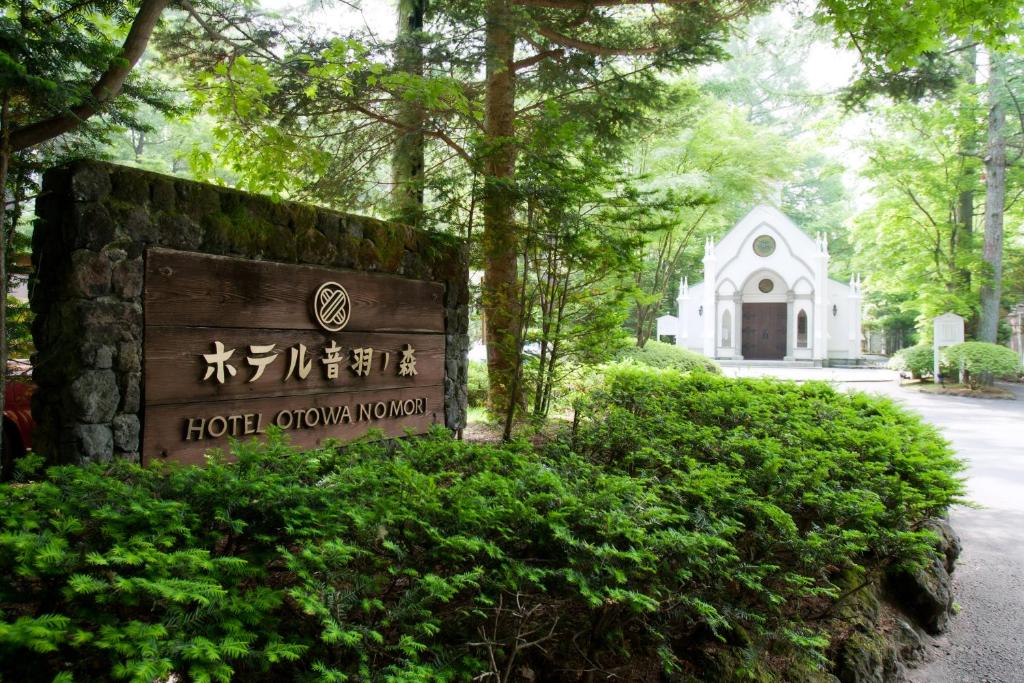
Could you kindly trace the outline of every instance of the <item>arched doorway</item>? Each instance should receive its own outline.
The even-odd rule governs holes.
[[[742,316],[742,355],[744,359],[757,360],[782,360],[787,356],[788,342],[788,315],[787,288],[783,279],[773,272],[763,271],[753,275],[743,287]]]

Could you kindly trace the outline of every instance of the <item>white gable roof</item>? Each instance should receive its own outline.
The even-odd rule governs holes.
[[[787,288],[792,288],[802,281],[813,282],[815,273],[814,260],[819,253],[819,247],[816,242],[797,227],[795,223],[776,208],[761,204],[754,208],[714,245],[717,259],[717,283],[732,283],[732,288],[741,289],[753,277],[760,277],[766,273],[773,273],[783,280]],[[773,238],[776,246],[774,252],[768,256],[758,256],[753,249],[755,239],[765,234]]]
[[[762,226],[781,237],[797,252],[812,254],[817,250],[817,246],[812,238],[802,231],[791,219],[776,208],[762,204],[755,207],[730,229],[722,239],[717,242],[716,247],[720,254],[735,251],[743,242],[752,241]]]

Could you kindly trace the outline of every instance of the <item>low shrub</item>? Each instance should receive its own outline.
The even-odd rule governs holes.
[[[621,361],[631,361],[649,367],[661,369],[671,369],[683,372],[702,370],[713,373],[720,374],[721,370],[718,364],[711,359],[678,346],[649,339],[642,348],[634,346],[624,350],[616,358]]]
[[[614,369],[581,408],[575,432],[540,449],[524,444],[493,446],[459,442],[440,432],[426,438],[299,452],[274,433],[266,445],[238,444],[235,464],[216,457],[205,467],[140,467],[122,462],[50,469],[41,482],[0,486],[0,668],[11,681],[98,680],[340,681],[347,680],[432,681],[540,676],[545,680],[573,680],[597,667],[596,677],[646,681],[663,669],[679,681],[704,680],[701,657],[712,648],[735,647],[762,680],[795,680],[779,668],[819,665],[826,642],[815,619],[837,596],[835,577],[843,571],[922,561],[929,538],[916,525],[946,508],[959,494],[958,465],[936,433],[885,400],[839,394],[826,386],[728,380],[706,373],[683,374],[628,367]],[[775,674],[757,668],[773,659]]]
[[[1022,372],[1020,357],[1011,349],[997,344],[973,341],[947,347],[942,350],[943,363],[955,375],[962,367],[964,374],[964,382],[975,388],[983,384],[990,385],[994,379],[1014,379]]]
[[[652,493],[666,524],[659,533],[646,537],[644,546],[658,557],[659,576],[674,576],[676,622],[661,635],[666,638],[719,636],[735,643],[753,637],[762,645],[805,656],[815,653],[821,633],[816,629],[844,574],[876,576],[890,565],[913,566],[929,553],[928,540],[918,529],[922,521],[940,514],[963,493],[959,463],[937,431],[883,397],[840,393],[824,383],[795,384],[768,380],[731,380],[705,373],[685,375],[622,366],[608,370],[604,387],[590,394],[574,439],[575,451],[611,472],[654,483]]]
[[[486,363],[482,361],[470,361],[468,372],[468,382],[467,386],[468,396],[468,405],[471,407],[485,407],[487,403],[487,397],[489,389],[489,381],[487,367]]]
[[[890,358],[887,366],[891,369],[910,374],[913,378],[918,379],[934,373],[934,352],[931,344],[919,344],[914,346],[901,349]]]

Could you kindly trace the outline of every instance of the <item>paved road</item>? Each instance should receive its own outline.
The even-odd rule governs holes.
[[[931,646],[930,660],[912,673],[912,683],[1024,683],[1024,387],[1005,385],[1017,394],[1017,400],[990,400],[928,395],[900,388],[892,375],[883,370],[727,368],[727,374],[743,376],[769,374],[795,380],[822,379],[839,382],[850,388],[889,395],[941,428],[967,463],[968,498],[984,507],[980,509],[957,508],[951,512],[951,522],[962,537],[964,549],[954,576],[954,587],[961,612],[951,620],[949,631]]]

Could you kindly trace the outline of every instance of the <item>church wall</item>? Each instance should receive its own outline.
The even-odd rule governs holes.
[[[703,303],[704,291],[703,282],[689,287],[689,299],[686,303],[686,309],[680,313],[686,317],[688,336],[685,340],[677,336],[677,344],[697,353],[703,353],[703,318],[698,312]],[[677,311],[678,316],[681,311]]]
[[[853,311],[853,306],[849,297],[850,287],[834,280],[828,280],[829,299],[827,311],[828,317],[828,329],[829,333],[828,350],[829,357],[844,358],[849,355],[849,333],[851,322],[850,316]],[[833,315],[833,306],[835,306],[835,315]]]

